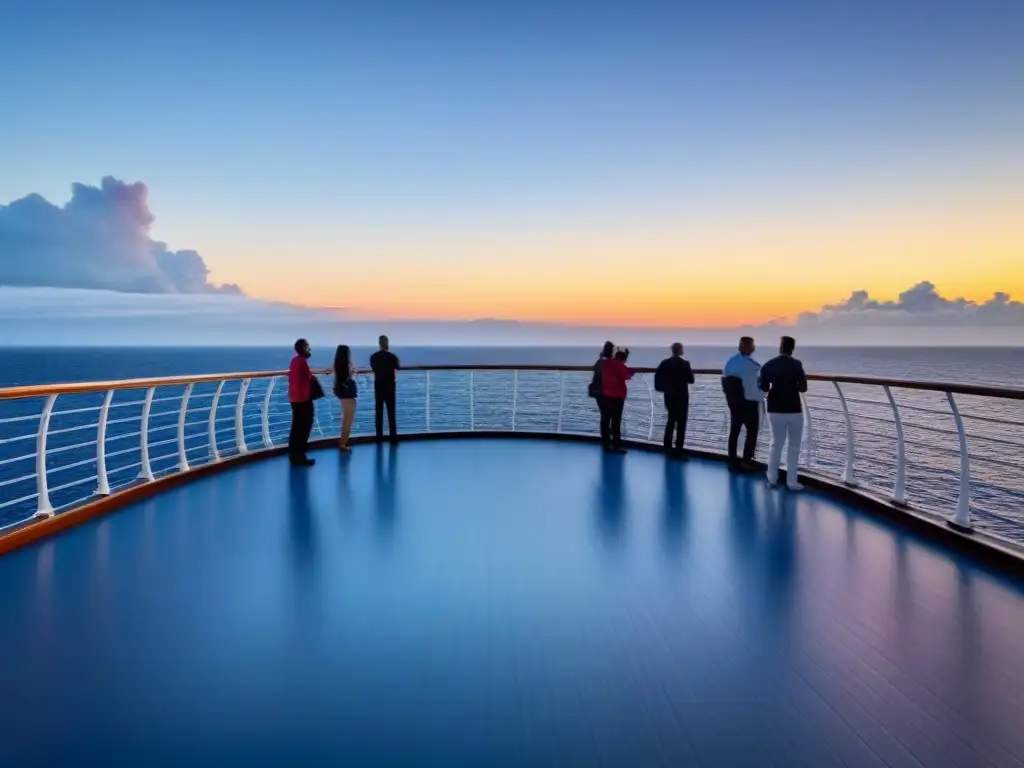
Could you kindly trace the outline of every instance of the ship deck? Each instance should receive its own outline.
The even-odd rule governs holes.
[[[611,766],[755,765],[806,766],[1024,765],[1024,584],[965,554],[814,490],[796,494],[765,488],[762,477],[732,475],[716,461],[669,462],[656,453],[605,454],[594,444],[551,440],[448,439],[356,448],[350,456],[319,450],[316,468],[293,471],[282,457],[227,468],[0,558],[3,610],[0,626],[0,765],[115,765],[578,765]]]

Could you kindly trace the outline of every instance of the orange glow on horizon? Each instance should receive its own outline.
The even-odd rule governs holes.
[[[811,215],[809,211],[752,214],[721,220],[610,223],[541,231],[479,224],[478,229],[411,232],[399,225],[392,231],[351,231],[339,247],[329,231],[311,230],[282,239],[267,238],[242,248],[230,241],[201,243],[205,252],[238,253],[238,270],[218,261],[216,278],[237,279],[250,295],[314,307],[341,307],[355,315],[378,319],[468,320],[481,318],[564,323],[707,328],[764,324],[842,301],[856,290],[867,290],[873,299],[890,300],[923,280],[933,282],[942,296],[984,302],[998,290],[1024,300],[1024,224],[1015,201],[1024,202],[1024,191],[991,206],[954,200],[911,208],[844,209],[839,215]],[[303,268],[284,268],[282,254]]]
[[[456,301],[444,296],[393,296],[374,302],[350,302],[345,306],[331,300],[330,292],[320,301],[309,294],[285,300],[308,307],[337,307],[340,316],[385,320],[464,321],[484,319],[591,326],[596,325],[645,328],[672,327],[707,329],[763,325],[773,321],[784,323],[795,320],[801,312],[819,310],[824,306],[845,300],[850,292],[823,296],[814,290],[782,296],[752,292],[744,294],[725,292],[712,288],[698,294],[645,296],[616,291],[560,299],[542,296],[510,296],[504,299],[489,293]],[[945,297],[960,296],[981,303],[991,298],[994,291],[958,291],[938,284],[939,293]],[[912,286],[906,285],[892,292],[882,293],[869,290],[872,298],[883,301],[896,300],[899,292]]]

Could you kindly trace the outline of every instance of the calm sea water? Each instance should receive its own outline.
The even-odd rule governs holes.
[[[480,372],[405,373],[399,380],[400,430],[512,429],[593,433],[597,425],[593,403],[586,396],[587,374]],[[288,348],[75,348],[0,350],[0,387],[31,384],[284,369],[292,356]],[[1024,402],[959,396],[969,438],[972,484],[972,512],[979,528],[1024,543]],[[1024,348],[819,348],[798,350],[809,372],[1024,387]],[[944,394],[893,389],[905,431],[908,499],[916,509],[942,517],[953,513],[958,498],[960,461],[955,422]],[[48,456],[50,494],[56,507],[69,506],[88,498],[95,488],[96,420],[102,395],[61,396],[51,423]],[[34,441],[41,401],[0,401],[0,526],[23,519],[35,510]],[[854,425],[856,477],[861,486],[884,497],[893,494],[897,439],[891,407],[879,387],[843,385]],[[396,348],[405,365],[590,365],[596,356],[596,348]],[[835,390],[829,382],[811,383],[802,466],[837,478],[846,466],[845,418]],[[210,423],[213,419],[217,450],[226,455],[238,449],[234,415],[240,384],[228,383],[214,410],[215,385],[196,385],[186,409],[186,447],[191,465],[211,458]],[[118,487],[135,482],[141,462],[138,444],[142,407],[141,392],[127,391],[116,394],[106,441],[111,482]],[[269,380],[254,380],[243,400],[243,437],[250,448],[286,440],[289,412],[284,383],[267,393]],[[725,449],[726,417],[717,376],[699,377],[692,395],[688,445],[720,451]],[[154,400],[148,433],[155,473],[172,472],[179,460],[177,438],[183,388],[164,387]],[[632,381],[624,419],[625,432],[633,439],[658,439],[664,427],[664,409],[645,378]],[[686,354],[696,368],[719,368],[733,351],[723,347],[691,347]],[[317,402],[317,434],[337,435],[340,413],[333,397]],[[640,367],[653,366],[665,356],[664,349],[634,348],[630,362]],[[357,412],[354,434],[372,433],[372,408],[364,401]],[[314,349],[314,367],[330,367],[333,349]],[[355,363],[365,365],[373,349],[354,348]],[[758,451],[763,460],[769,438],[764,428]],[[263,402],[268,404],[267,430],[263,430]]]
[[[173,348],[134,348],[0,349],[0,386],[172,375],[286,369],[292,353],[288,348]],[[809,372],[866,375],[1024,387],[1024,348],[984,348],[806,347],[797,352]],[[456,364],[523,364],[586,365],[592,363],[601,344],[592,348],[566,347],[461,347],[405,348],[394,346],[405,365]],[[726,347],[694,346],[687,349],[687,357],[697,368],[719,368],[734,350]],[[651,348],[633,348],[630,363],[639,366],[654,366],[665,356],[666,350]],[[315,348],[312,363],[318,367],[329,367],[333,356],[332,348]],[[365,365],[373,349],[353,348],[356,364]],[[774,355],[773,349],[763,348],[755,356],[763,361]]]

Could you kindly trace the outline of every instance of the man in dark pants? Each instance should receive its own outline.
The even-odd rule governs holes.
[[[308,441],[314,420],[314,405],[312,397],[312,375],[308,362],[311,352],[309,343],[304,339],[298,339],[294,346],[296,353],[289,366],[288,391],[292,414],[292,419],[288,442],[289,459],[292,466],[312,466],[316,461],[307,456]]]
[[[396,423],[396,391],[397,373],[400,368],[399,359],[389,349],[389,338],[383,334],[379,339],[379,350],[370,357],[370,365],[374,374],[375,386],[376,421],[376,435],[379,441],[383,439],[383,422],[384,408],[388,409],[389,435],[393,443],[397,436]]]
[[[683,458],[689,403],[689,385],[695,381],[690,363],[683,358],[683,345],[677,342],[672,345],[670,357],[662,361],[656,370],[655,377],[655,389],[663,393],[667,416],[664,438],[664,447],[667,454]],[[675,436],[675,448],[673,452],[673,436]]]
[[[723,370],[722,384],[730,412],[730,428],[728,444],[728,456],[731,467],[754,472],[757,468],[754,462],[763,396],[759,386],[760,365],[752,356],[757,347],[751,337],[741,337],[738,353],[727,361]],[[737,461],[737,454],[739,434],[745,428],[746,434],[742,462]]]

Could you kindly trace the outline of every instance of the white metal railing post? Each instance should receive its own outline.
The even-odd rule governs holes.
[[[855,443],[852,419],[846,399],[838,381],[832,381],[839,398],[845,421],[846,454],[844,470],[841,478],[843,483],[850,486],[856,485],[854,464],[855,458]]]
[[[140,453],[141,465],[138,478],[147,481],[152,481],[154,477],[151,466],[149,452],[149,421],[152,407],[152,403],[155,392],[155,387],[149,387],[146,392],[143,407],[140,429]]]
[[[105,445],[106,441],[106,432],[110,407],[115,390],[107,390],[100,410],[97,431],[96,453],[97,461],[97,484],[96,495],[106,496],[110,494],[110,489],[106,461]]]
[[[956,423],[959,441],[960,463],[960,484],[957,508],[950,524],[955,528],[966,531],[971,530],[971,517],[970,500],[971,492],[970,459],[965,428],[962,417],[952,392],[947,391],[946,395]]]
[[[805,394],[801,394],[801,398],[807,435],[807,439],[805,443],[805,466],[809,469],[813,469],[813,460],[814,438],[813,423],[811,411]]]
[[[49,497],[47,477],[46,454],[47,439],[52,410],[57,397],[56,395],[49,395],[44,403],[37,432],[35,461],[36,467],[37,505],[36,517],[50,517],[55,514]]]
[[[313,430],[319,435],[323,436],[323,434],[320,423],[318,410],[315,401],[313,402],[314,409],[314,421]],[[331,407],[327,405],[328,409]]]
[[[644,373],[641,377],[646,385],[648,393],[650,409],[649,410],[649,426],[647,438],[648,442],[653,441],[653,429],[655,413],[654,396],[650,380],[648,378]]]
[[[563,370],[560,374],[560,389],[559,406],[556,433],[561,433],[562,431],[564,405],[565,383],[565,373]]]
[[[189,383],[184,392],[182,398],[182,403],[179,412],[177,436],[178,456],[178,470],[181,472],[187,472],[189,468],[187,457],[185,434],[186,420],[188,408],[188,403],[194,387],[194,383]]]
[[[212,464],[220,461],[221,457],[217,446],[216,425],[219,402],[225,384],[225,380],[221,380],[214,394],[211,407],[208,424],[208,437],[211,460]]]
[[[722,421],[723,425],[722,429],[723,435],[727,445],[731,429],[731,411],[729,405],[728,398],[722,393],[723,398]]]
[[[316,406],[316,401],[313,401],[314,413],[314,419],[312,431],[321,436],[323,436],[323,432],[321,426],[319,418],[319,410]],[[322,398],[323,402],[327,398]],[[330,406],[326,406],[329,411]],[[316,374],[311,374],[315,377],[316,377]]]
[[[244,410],[246,395],[250,380],[244,378],[241,383],[236,402],[235,413],[235,432],[237,449],[239,454],[246,454],[248,451],[245,441],[244,430]]]
[[[904,432],[899,409],[888,385],[882,386],[893,412],[897,443],[897,458],[896,475],[894,484],[893,501],[898,505],[906,505],[906,461]]]
[[[757,447],[762,447],[767,442],[770,448],[771,434],[771,422],[768,415],[767,406],[767,400],[766,393],[762,393],[765,394],[760,401],[760,415],[758,425],[758,440]],[[763,442],[760,438],[761,433],[768,430],[768,440]]]
[[[271,397],[276,381],[276,377],[270,378],[263,402],[262,408],[261,419],[262,435],[264,448],[268,448],[272,447],[272,442],[269,424],[269,412]]]
[[[425,427],[428,434],[431,430],[431,415],[430,406],[431,390],[430,385],[431,381],[430,372],[428,369],[425,373],[426,374],[425,387]]]
[[[512,420],[512,431],[516,431],[516,416],[518,396],[518,370],[514,370],[513,387],[513,397]]]
[[[474,395],[474,371],[470,370],[469,393],[469,398],[471,429],[470,431],[475,431],[475,418]]]

